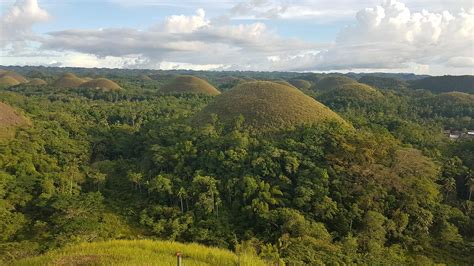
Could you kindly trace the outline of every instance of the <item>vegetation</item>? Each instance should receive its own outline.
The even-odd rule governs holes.
[[[106,92],[87,88],[63,88],[50,85],[65,69],[40,67],[9,68],[30,78],[39,77],[49,83],[43,86],[23,84],[0,89],[0,116],[7,114],[15,129],[9,139],[0,143],[0,264],[72,264],[71,260],[86,264],[149,264],[174,260],[173,253],[181,250],[190,260],[221,265],[260,260],[271,265],[344,265],[348,264],[403,265],[471,265],[474,260],[474,180],[474,139],[467,137],[452,141],[442,133],[446,129],[464,132],[474,129],[472,95],[463,93],[434,94],[427,90],[399,89],[376,89],[354,82],[324,91],[313,90],[311,95],[328,97],[323,101],[331,110],[294,88],[266,81],[246,82],[215,97],[194,93],[163,94],[160,89],[178,74],[201,75],[216,85],[224,76],[265,80],[286,79],[324,80],[328,75],[320,74],[271,72],[181,72],[93,69],[66,69],[80,76],[105,77],[118,83],[123,90]],[[142,74],[148,74],[153,80],[136,80]],[[259,128],[272,129],[271,134],[262,134]],[[28,126],[15,126],[28,121]]]
[[[399,79],[386,77],[368,76],[363,76],[357,81],[359,82],[380,89],[386,89],[399,90],[408,87],[408,83],[404,81]]]
[[[474,93],[474,77],[469,75],[461,76],[451,76],[428,77],[421,79],[412,81],[409,83],[412,88],[417,89],[422,89],[429,90],[435,93],[447,92],[456,91],[470,93]]]
[[[288,82],[290,83],[294,86],[299,89],[309,89],[312,85],[309,81],[301,79],[293,79]]]
[[[260,132],[271,131],[294,128],[296,126],[306,124],[317,124],[328,121],[334,121],[346,124],[338,115],[322,104],[307,96],[296,88],[267,81],[258,81],[254,82],[246,82],[223,94],[218,97],[205,108],[192,120],[199,125],[204,125],[213,121],[213,114],[217,115],[221,122],[228,125],[232,123],[241,116],[243,117],[243,124],[251,127]]]
[[[204,80],[193,76],[185,75],[180,75],[176,77],[171,81],[160,90],[164,93],[193,93],[209,95],[214,96],[221,93],[214,87]]]
[[[183,265],[216,265],[231,266],[235,265],[250,266],[267,265],[257,257],[252,254],[242,253],[238,255],[226,250],[215,248],[211,248],[196,244],[185,244],[169,241],[136,240],[134,241],[116,240],[112,241],[80,244],[54,251],[38,257],[21,260],[12,265],[118,265],[176,265],[176,253],[178,252],[182,254]]]
[[[331,76],[323,78],[316,83],[315,89],[319,91],[324,91],[337,88],[343,85],[356,83],[358,82],[350,78],[343,76]]]

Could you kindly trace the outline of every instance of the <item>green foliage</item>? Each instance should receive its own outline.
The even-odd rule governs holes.
[[[182,250],[188,262],[228,265],[260,263],[256,256],[270,264],[288,265],[350,264],[431,265],[437,263],[469,265],[473,260],[474,215],[472,202],[474,157],[471,140],[450,141],[441,133],[444,128],[463,130],[471,111],[469,97],[458,93],[433,96],[430,92],[386,89],[380,91],[344,78],[341,85],[324,93],[339,95],[326,101],[335,113],[294,88],[267,82],[244,83],[216,98],[191,94],[163,95],[158,89],[172,77],[168,72],[146,72],[152,80],[138,78],[142,71],[100,70],[95,73],[75,68],[77,75],[94,77],[107,76],[125,89],[114,93],[85,88],[61,88],[50,86],[19,85],[0,91],[0,101],[31,121],[30,126],[16,128],[14,137],[0,144],[0,254],[3,264],[33,264],[82,262],[86,264],[149,264],[150,260],[175,264],[174,252]],[[199,72],[215,84],[232,84],[221,77],[231,76],[243,81],[258,78],[269,80],[304,79],[316,82],[327,75],[288,73],[229,73]],[[192,242],[234,250],[235,254],[228,251],[161,241],[102,241],[106,240],[142,238]],[[205,124],[198,128],[188,121],[203,108],[199,116],[212,109]],[[60,73],[45,71],[31,74],[52,82]],[[261,134],[253,129],[259,125],[279,129],[269,134]]]

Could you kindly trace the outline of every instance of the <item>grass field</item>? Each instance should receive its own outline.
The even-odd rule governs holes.
[[[258,258],[251,255],[244,255],[238,256],[233,252],[223,249],[207,247],[199,244],[185,244],[176,242],[168,241],[136,240],[114,240],[112,241],[81,244],[53,251],[40,256],[21,260],[12,263],[12,265],[161,265],[165,266],[170,265],[177,265],[176,252],[182,252],[182,266],[219,265],[240,265],[257,266],[266,264]]]

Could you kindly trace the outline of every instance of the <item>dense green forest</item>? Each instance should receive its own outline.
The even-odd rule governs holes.
[[[339,265],[352,264],[431,265],[435,263],[454,265],[473,265],[474,254],[474,140],[466,131],[474,131],[474,100],[472,94],[413,88],[406,82],[392,77],[351,79],[332,74],[241,72],[195,72],[77,69],[40,68],[13,69],[30,79],[39,78],[48,84],[20,82],[16,85],[3,85],[0,89],[0,102],[10,107],[24,122],[1,124],[0,143],[0,262],[8,263],[78,243],[120,239],[152,239],[190,242],[255,254],[270,265]],[[235,84],[242,91],[273,83],[247,82],[255,80],[287,81],[302,88],[278,84],[272,87],[299,98],[274,103],[271,97],[233,91]],[[260,121],[253,117],[236,114],[229,118],[227,106],[245,102],[242,114],[253,109],[252,102],[265,101],[254,107],[266,115],[289,111],[271,119],[272,132],[256,130]],[[175,74],[191,74],[208,81],[210,86],[224,93],[218,96],[180,90]],[[298,120],[298,114],[310,115],[297,108],[299,99],[307,106],[319,104],[338,119],[310,123]],[[68,71],[73,71],[83,84],[89,79],[107,78],[114,81],[114,89],[85,86],[59,86],[57,82]],[[195,116],[217,109],[205,123],[195,123]],[[450,140],[442,130],[465,132],[457,141]],[[449,79],[455,85],[458,79]]]

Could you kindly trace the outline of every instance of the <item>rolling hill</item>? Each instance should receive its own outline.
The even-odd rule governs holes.
[[[297,88],[300,89],[308,89],[312,86],[311,82],[307,81],[308,80],[298,79],[293,79],[288,82]]]
[[[333,120],[345,124],[345,121],[327,107],[295,88],[267,81],[256,81],[241,84],[231,90],[226,92],[219,96],[192,119],[196,123],[202,125],[211,121],[212,114],[217,114],[221,122],[226,123],[230,123],[241,114],[245,119],[245,124],[255,129],[260,132],[273,131],[290,128],[298,125],[320,123],[324,121]]]
[[[193,76],[185,75],[178,75],[166,85],[162,87],[161,92],[166,93],[193,93],[209,95],[214,96],[220,94],[218,90],[206,81],[197,77]]]
[[[87,88],[100,89],[104,91],[115,91],[122,90],[122,89],[118,84],[111,80],[104,78],[99,78],[97,79],[93,79],[85,82],[79,85],[79,87],[83,88]]]
[[[20,260],[12,263],[12,265],[154,265],[173,266],[177,264],[176,252],[182,253],[182,265],[192,266],[207,265],[252,265],[257,266],[266,264],[258,258],[250,255],[245,255],[238,256],[234,253],[230,251],[196,244],[184,244],[176,242],[166,241],[136,240],[117,240],[104,242],[86,243],[68,247],[58,250],[49,252],[41,256]]]
[[[347,84],[357,83],[357,81],[353,79],[347,77],[341,76],[330,76],[322,79],[317,82],[315,88],[319,91],[324,91],[336,88],[341,86]]]
[[[10,105],[0,102],[0,140],[5,139],[11,137],[14,133],[16,128],[29,125],[30,121],[23,116],[16,110],[12,107]]]
[[[39,86],[47,85],[46,81],[42,80],[44,79],[38,78],[34,78],[32,79],[31,79],[29,83],[28,84],[28,85]]]
[[[464,92],[474,94],[474,76],[469,75],[459,76],[453,76],[447,75],[445,76],[427,77],[422,79],[411,81],[409,83],[410,87],[416,89],[422,89],[429,90],[435,93],[449,92],[453,91]]]
[[[85,82],[86,81],[76,76],[75,74],[71,73],[67,73],[53,83],[53,86],[61,88],[76,88],[80,86],[81,84]]]

